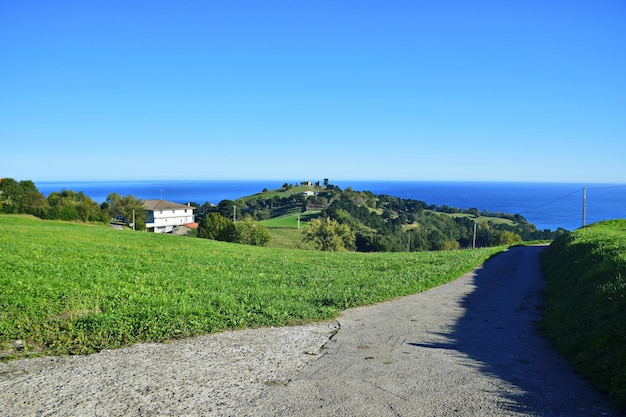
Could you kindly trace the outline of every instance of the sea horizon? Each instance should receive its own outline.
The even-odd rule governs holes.
[[[614,218],[626,218],[626,183],[607,183],[496,181],[413,180],[329,180],[329,183],[343,189],[350,188],[356,191],[369,191],[376,195],[385,194],[401,198],[420,200],[430,205],[454,207],[461,209],[475,208],[481,211],[520,214],[540,230],[561,228],[572,230],[582,225],[583,207],[583,189],[587,188],[587,205],[586,224]],[[133,195],[142,199],[162,199],[185,204],[191,202],[199,204],[209,203],[216,204],[223,200],[234,200],[261,192],[265,188],[270,190],[280,188],[284,184],[299,184],[304,181],[321,182],[324,180],[274,180],[256,179],[250,180],[221,179],[217,180],[90,180],[68,181],[33,181],[37,187],[46,197],[52,192],[67,190],[84,193],[98,203],[104,202],[109,194],[114,192],[120,195]]]

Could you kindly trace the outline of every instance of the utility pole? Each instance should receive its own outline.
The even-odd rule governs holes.
[[[407,248],[407,252],[410,252],[410,248],[411,238],[410,230],[408,233]]]
[[[136,230],[135,225],[135,210],[133,210],[133,230]]]
[[[582,222],[582,226],[583,228],[586,224],[586,214],[587,196],[587,192],[586,185],[583,189],[583,203]]]
[[[297,228],[299,231],[300,227],[300,214],[298,214],[297,221]]]
[[[236,222],[236,205],[232,206],[234,207],[233,212],[233,222]]]
[[[477,226],[476,221],[474,221],[473,232],[473,236],[472,249],[475,249],[476,245],[476,234]]]

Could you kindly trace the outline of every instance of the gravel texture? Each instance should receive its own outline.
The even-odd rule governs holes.
[[[572,417],[619,416],[599,394],[573,372],[569,366],[536,332],[543,282],[539,268],[540,247],[518,247],[495,256],[482,267],[450,283],[425,292],[378,305],[348,310],[338,320],[306,326],[235,331],[163,344],[143,344],[87,356],[35,358],[0,364],[0,416],[325,416],[459,416]]]
[[[252,409],[271,387],[284,385],[308,363],[319,356],[321,348],[337,330],[337,323],[332,321],[313,325],[232,331],[162,344],[138,344],[123,349],[103,351],[94,355],[34,358],[0,364],[0,416],[239,416]]]

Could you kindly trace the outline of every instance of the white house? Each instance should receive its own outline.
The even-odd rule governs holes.
[[[146,227],[149,232],[162,233],[169,233],[174,231],[174,229],[180,226],[187,226],[194,225],[194,216],[193,212],[194,208],[189,205],[184,205],[164,200],[144,200],[144,206],[147,212]]]

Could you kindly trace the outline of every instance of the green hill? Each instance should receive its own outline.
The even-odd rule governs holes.
[[[83,354],[144,341],[160,341],[209,333],[232,328],[285,325],[334,318],[343,309],[377,302],[425,290],[456,278],[500,251],[502,247],[468,251],[405,253],[346,253],[264,248],[168,235],[115,230],[107,226],[44,220],[22,215],[0,215],[0,354],[5,360],[26,355],[49,354]]]
[[[475,208],[465,209],[431,205],[421,201],[384,195],[375,195],[368,191],[354,191],[349,188],[342,190],[330,184],[326,187],[312,186],[285,186],[276,190],[269,190],[237,200],[236,206],[241,208],[242,215],[251,217],[266,226],[272,236],[271,247],[307,248],[302,242],[301,235],[294,230],[297,226],[297,213],[306,216],[309,212],[332,219],[340,224],[348,226],[355,235],[355,241],[350,246],[359,252],[431,251],[476,247],[495,246],[525,241],[548,241],[565,232],[561,229],[556,231],[539,230],[520,215],[516,214],[482,212]],[[224,210],[216,209],[224,216],[230,216],[233,203],[229,202]]]
[[[543,268],[547,281],[545,318],[542,324],[547,336],[554,344],[571,362],[578,372],[591,380],[600,390],[608,393],[626,411],[626,220],[616,220],[597,223],[574,231],[555,240],[543,253]]]

